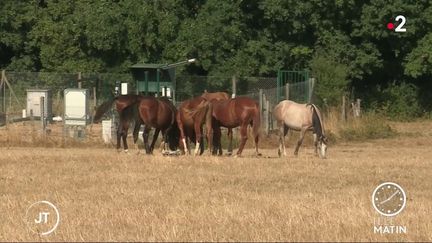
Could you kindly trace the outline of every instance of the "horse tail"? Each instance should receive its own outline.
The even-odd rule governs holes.
[[[99,122],[104,114],[112,107],[112,105],[117,98],[118,97],[115,97],[111,99],[107,101],[106,101],[100,105],[100,106],[96,108],[96,110],[93,120],[94,124],[95,123]]]
[[[318,108],[317,108],[315,104],[309,104],[312,108],[313,113],[312,116],[312,123],[314,131],[318,136],[319,137],[324,136],[325,138],[325,132],[322,118]]]

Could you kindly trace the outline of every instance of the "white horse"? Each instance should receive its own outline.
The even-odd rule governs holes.
[[[280,157],[283,150],[283,156],[286,156],[285,141],[285,137],[290,129],[300,131],[300,136],[295,150],[294,155],[298,155],[298,151],[303,141],[304,137],[306,131],[312,131],[314,138],[315,154],[318,154],[320,158],[326,158],[327,144],[328,139],[325,137],[324,127],[320,112],[314,104],[301,104],[288,100],[284,100],[274,107],[273,114],[278,123],[279,133],[279,143],[278,154]],[[317,151],[319,146],[319,154]]]

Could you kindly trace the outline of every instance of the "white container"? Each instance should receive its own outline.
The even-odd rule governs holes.
[[[103,120],[102,123],[102,136],[104,143],[108,144],[111,143],[112,137],[112,136],[114,129],[112,120]]]
[[[127,95],[128,93],[128,83],[121,83],[121,95]]]
[[[73,125],[84,126],[90,123],[89,106],[89,93],[87,89],[80,89],[73,88],[69,89],[64,89],[64,119],[65,125]]]
[[[52,105],[51,90],[47,89],[27,89],[27,93],[26,112],[26,116],[30,117],[30,112],[32,109],[32,113],[34,117],[40,117],[40,97],[44,97],[45,118],[49,121],[51,121],[52,117]]]

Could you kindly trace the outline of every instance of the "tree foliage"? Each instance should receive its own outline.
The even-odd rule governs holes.
[[[155,63],[168,63],[195,57],[200,61],[188,67],[181,67],[179,71],[192,74],[220,76],[275,76],[278,70],[310,69],[323,74],[326,78],[320,82],[322,98],[329,97],[353,88],[361,95],[376,87],[386,87],[391,84],[406,82],[415,84],[421,89],[432,78],[432,36],[430,32],[432,25],[432,6],[429,0],[379,0],[371,1],[349,0],[312,0],[306,1],[284,0],[263,0],[259,1],[237,0],[230,1],[206,0],[189,1],[185,0],[127,0],[77,1],[55,0],[3,0],[0,12],[0,67],[12,70],[69,72],[127,72],[130,65],[138,62]],[[407,32],[397,33],[386,28],[386,23],[395,22],[395,17],[401,14],[405,15]],[[223,81],[215,81],[216,86],[228,85]],[[331,87],[338,87],[331,95]]]

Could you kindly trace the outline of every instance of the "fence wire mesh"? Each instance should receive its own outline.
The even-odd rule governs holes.
[[[91,102],[91,106],[98,105],[115,96],[114,92],[116,83],[125,82],[129,84],[128,90],[130,94],[136,92],[136,84],[131,74],[127,73],[64,73],[42,72],[5,72],[4,77],[10,85],[3,84],[0,88],[1,108],[0,113],[6,113],[10,116],[21,116],[22,109],[26,109],[27,89],[47,89],[51,90],[52,100],[52,112],[53,116],[63,116],[64,110],[63,90],[67,88],[77,88],[80,81],[81,88],[87,88],[90,92],[90,101],[97,100],[96,104]],[[236,80],[236,96],[247,96],[257,101],[263,100],[269,103],[270,110],[266,111],[265,105],[261,105],[263,112],[270,112],[273,107],[279,102],[278,97],[280,91],[284,100],[286,93],[285,87],[277,88],[277,77],[243,77],[221,76],[202,76],[178,74],[176,77],[176,88],[175,97],[176,105],[187,99],[200,95],[206,90],[210,92],[223,91],[232,94],[233,80]],[[288,83],[289,89],[289,99],[301,103],[306,103],[312,92],[310,79],[303,82]],[[271,112],[267,116],[265,123],[273,124]],[[94,99],[95,94],[97,99]]]

